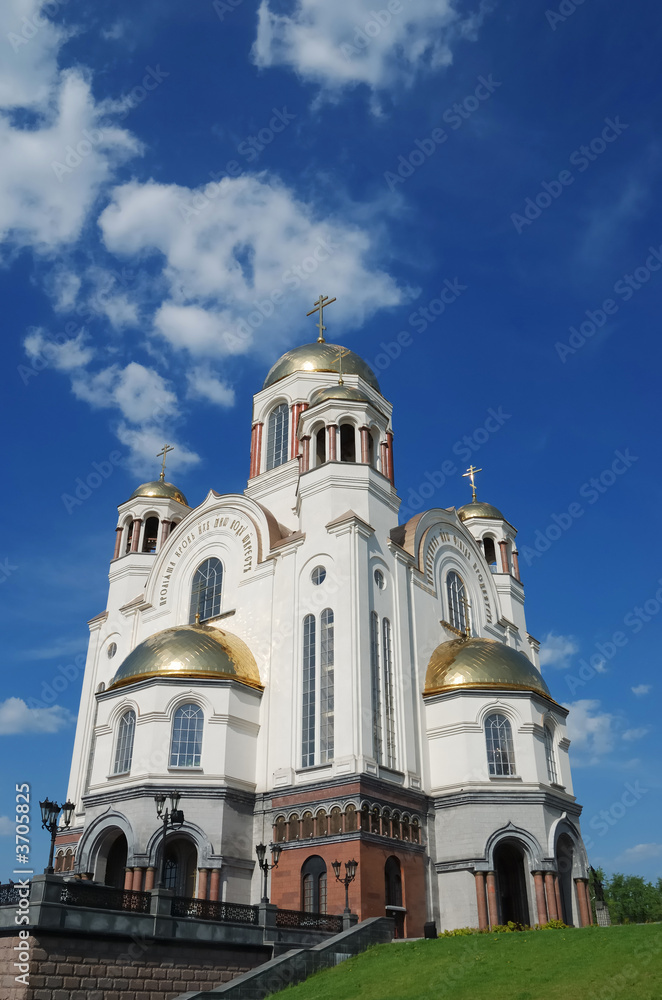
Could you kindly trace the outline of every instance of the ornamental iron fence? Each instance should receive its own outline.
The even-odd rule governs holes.
[[[62,904],[100,909],[127,911],[139,913],[150,913],[151,892],[146,892],[120,889],[82,882],[71,881],[64,884],[60,891],[59,900]]]
[[[278,908],[276,915],[276,927],[289,928],[311,929],[333,933],[340,933],[343,929],[343,915],[332,915],[283,909]]]
[[[171,915],[177,917],[189,917],[197,919],[224,922],[258,925],[259,921],[259,908],[253,905],[180,897],[173,897],[171,905]]]

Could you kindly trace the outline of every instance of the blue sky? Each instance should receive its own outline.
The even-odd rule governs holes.
[[[3,492],[5,535],[0,557],[5,680],[0,707],[3,772],[0,854],[3,878],[11,869],[13,783],[31,782],[34,799],[65,796],[88,619],[104,608],[117,505],[159,469],[155,454],[165,439],[176,444],[169,472],[194,505],[208,492],[243,490],[248,470],[251,396],[281,351],[314,338],[307,311],[321,290],[339,300],[328,310],[328,335],[372,361],[394,410],[396,482],[406,508],[459,505],[470,496],[461,474],[472,459],[481,468],[479,496],[497,505],[517,528],[530,632],[543,641],[544,673],[557,700],[572,704],[574,778],[593,864],[654,877],[661,875],[658,666],[662,627],[662,576],[655,511],[660,506],[658,381],[662,246],[659,54],[662,39],[657,9],[645,0],[551,4],[505,0],[465,5],[453,0],[309,0],[297,6],[291,0],[123,3],[97,9],[77,1],[10,0],[0,14],[0,274],[5,352],[2,374],[7,426],[3,447],[10,485]],[[36,869],[45,865],[45,834],[34,839]]]

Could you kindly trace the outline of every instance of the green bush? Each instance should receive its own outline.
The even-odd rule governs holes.
[[[452,930],[446,930],[440,933],[437,937],[456,937],[470,935],[497,933],[509,933],[536,930],[551,930],[566,929],[567,925],[560,920],[551,920],[543,924],[538,924],[532,927],[516,922],[510,921],[506,924],[502,925],[495,925],[490,929],[488,928],[482,929],[467,927],[456,928]]]

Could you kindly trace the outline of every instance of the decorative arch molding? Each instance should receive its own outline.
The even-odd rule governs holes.
[[[184,705],[191,703],[197,704],[203,711],[206,722],[214,713],[214,709],[212,703],[206,695],[202,692],[195,691],[190,687],[184,691],[180,690],[175,692],[167,704],[163,713],[171,723],[177,710],[177,709]]]
[[[125,697],[113,706],[109,714],[106,725],[114,732],[122,716],[127,712],[131,710],[135,713],[137,724],[140,718],[140,711],[138,702],[129,697]]]
[[[511,723],[516,732],[523,724],[523,720],[521,716],[513,705],[503,702],[500,698],[495,698],[484,704],[480,707],[476,715],[476,724],[483,730],[485,721],[488,716],[495,713],[503,714]]]
[[[201,827],[186,820],[181,826],[174,829],[170,829],[166,838],[166,848],[169,841],[182,837],[188,837],[195,845],[198,858],[198,867],[203,867],[211,865],[210,859],[215,853],[207,836]],[[160,823],[148,840],[145,852],[149,860],[150,865],[156,866],[159,861],[159,852],[162,841],[162,829]]]
[[[555,859],[557,855],[558,843],[560,837],[565,834],[569,837],[573,844],[576,864],[578,870],[574,873],[575,877],[588,878],[588,860],[586,850],[579,829],[564,812],[558,819],[554,821],[550,829],[548,842],[549,856]]]
[[[531,871],[540,868],[542,864],[543,852],[538,840],[528,831],[514,825],[511,820],[507,825],[492,833],[486,843],[484,856],[490,868],[494,868],[494,853],[499,844],[505,840],[517,840],[527,853]]]
[[[125,836],[128,848],[127,859],[127,865],[131,866],[134,862],[135,845],[134,832],[131,824],[125,815],[109,807],[109,810],[94,819],[85,829],[77,846],[76,859],[76,872],[89,872],[95,870],[99,853],[106,843],[111,832],[115,830]]]

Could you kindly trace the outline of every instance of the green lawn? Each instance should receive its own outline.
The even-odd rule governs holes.
[[[380,945],[277,995],[282,1000],[442,1000],[567,1000],[662,1000],[662,924],[505,933]]]

